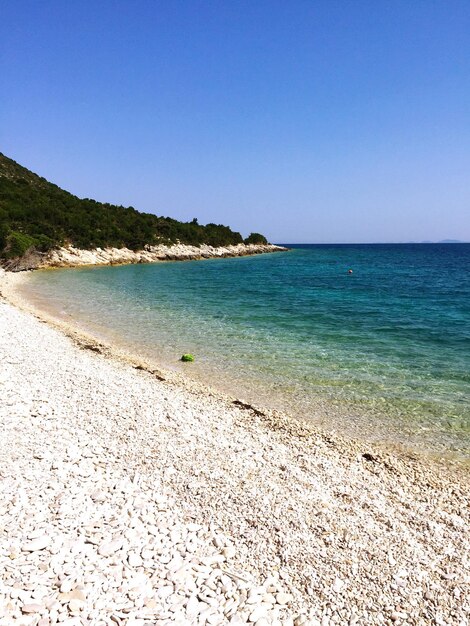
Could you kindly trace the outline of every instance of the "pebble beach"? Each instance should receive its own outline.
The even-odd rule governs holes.
[[[15,292],[15,282],[22,278],[0,271],[0,541],[0,625],[193,625],[252,624],[256,626],[320,626],[374,624],[468,625],[470,617],[469,502],[468,467],[445,460],[433,459],[327,433],[275,411],[268,411],[210,389],[179,374],[156,369],[31,311]]]

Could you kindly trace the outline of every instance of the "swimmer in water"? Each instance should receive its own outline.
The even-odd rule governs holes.
[[[348,272],[348,274],[353,274],[353,270],[351,269],[349,269]]]

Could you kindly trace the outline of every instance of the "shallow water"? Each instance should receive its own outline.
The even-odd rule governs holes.
[[[258,404],[280,408],[333,429],[363,437],[404,444],[427,451],[464,456],[469,454],[470,434],[470,244],[408,245],[319,245],[299,247],[289,252],[242,258],[81,269],[50,270],[33,273],[23,288],[36,304],[62,317],[72,317],[81,327],[102,338],[114,341],[157,362],[182,370],[217,387]],[[187,351],[196,355],[196,363],[180,365],[178,358]]]

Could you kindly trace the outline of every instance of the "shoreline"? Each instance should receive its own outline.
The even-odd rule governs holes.
[[[252,390],[241,389],[212,376],[207,380],[208,373],[185,368],[168,358],[152,356],[125,342],[98,326],[88,327],[69,314],[65,316],[42,301],[36,301],[27,290],[21,293],[21,284],[30,272],[16,273],[5,272],[4,284],[10,278],[12,283],[8,296],[9,301],[62,331],[80,344],[95,345],[97,350],[101,350],[107,354],[134,364],[147,371],[156,372],[165,379],[178,381],[182,385],[192,385],[207,393],[225,398],[229,398],[242,404],[256,405],[255,409],[262,413],[273,412],[283,416],[288,420],[307,426],[311,425],[316,431],[327,437],[337,437],[346,441],[356,441],[365,447],[373,445],[376,449],[392,455],[411,456],[425,460],[453,464],[470,469],[470,458],[467,453],[451,447],[433,445],[431,439],[406,439],[398,426],[388,430],[377,418],[385,420],[388,415],[384,412],[381,416],[369,415],[368,420],[375,420],[371,432],[345,422],[353,413],[354,409],[336,406],[324,399],[309,407],[310,412],[308,418],[275,396],[269,399],[254,394]]]
[[[0,272],[0,298],[2,294],[10,303],[63,333],[78,346],[102,354],[111,359],[115,359],[152,374],[158,379],[203,394],[249,408],[260,416],[276,416],[275,421],[283,421],[283,428],[289,430],[286,425],[292,425],[294,434],[297,430],[293,427],[310,430],[328,439],[333,439],[365,449],[374,448],[374,453],[409,458],[451,467],[461,467],[465,471],[470,469],[470,458],[436,449],[425,449],[407,445],[401,441],[372,436],[366,437],[345,429],[339,429],[311,419],[305,419],[282,408],[256,402],[226,388],[202,381],[200,377],[195,377],[155,357],[151,359],[127,346],[114,341],[109,337],[83,328],[71,317],[64,319],[34,303],[31,299],[21,293],[18,288],[30,271],[19,273],[4,272],[3,279]],[[339,411],[335,417],[339,420],[344,419],[345,415]],[[316,411],[329,410],[320,404]],[[332,423],[331,416],[328,421]]]
[[[340,624],[439,623],[458,623],[465,618],[464,585],[469,580],[462,560],[465,546],[466,508],[469,504],[468,472],[458,464],[387,451],[380,445],[323,433],[317,428],[273,411],[263,410],[195,382],[178,373],[155,369],[125,355],[31,309],[26,312],[14,294],[14,283],[22,278],[0,272],[0,291],[10,304],[0,301],[0,310],[13,305],[8,314],[13,321],[19,314],[18,331],[23,326],[42,342],[44,332],[55,354],[60,354],[61,363],[49,365],[60,378],[62,366],[73,372],[76,360],[90,371],[90,383],[97,388],[100,411],[115,425],[116,433],[93,413],[99,409],[91,406],[86,411],[89,427],[103,443],[103,435],[95,427],[104,425],[109,452],[123,473],[136,469],[145,477],[158,476],[160,485],[172,496],[181,515],[203,525],[216,524],[237,548],[236,562],[240,570],[250,572],[259,585],[276,571],[292,600],[292,616],[304,615],[297,624]],[[159,418],[134,413],[162,405],[166,406]],[[96,392],[79,384],[79,391],[89,402]],[[128,395],[135,392],[138,409],[128,406]],[[72,404],[68,421],[79,428]],[[118,381],[111,390],[101,381],[110,379]],[[29,345],[33,360],[40,347]],[[119,407],[119,414],[109,414],[108,406]],[[443,552],[445,545],[454,547],[450,553]],[[57,403],[62,391],[55,390]]]
[[[54,249],[46,253],[41,253],[36,251],[28,252],[22,257],[3,262],[4,270],[11,272],[16,272],[39,269],[132,264],[151,263],[169,261],[180,261],[199,260],[215,258],[230,258],[288,251],[288,248],[271,244],[241,244],[216,247],[205,244],[198,246],[183,244],[148,246],[143,250],[135,251],[125,248],[97,248],[89,250],[77,248],[71,245]]]
[[[304,437],[309,433],[321,437],[342,447],[354,449],[358,454],[360,450],[372,450],[374,456],[403,459],[438,467],[442,470],[455,469],[470,473],[470,460],[431,450],[425,451],[407,447],[404,443],[362,438],[323,426],[311,420],[304,420],[283,410],[256,403],[202,381],[155,359],[150,360],[144,356],[112,341],[107,337],[100,338],[77,325],[73,319],[63,319],[37,306],[29,299],[19,292],[18,286],[31,270],[20,273],[2,272],[0,267],[0,302],[3,297],[8,303],[53,328],[70,339],[77,347],[99,354],[108,359],[129,365],[135,369],[149,373],[157,379],[197,394],[202,394],[221,402],[232,404],[252,412],[256,415],[267,420],[275,429],[279,428],[288,434]]]
[[[0,297],[14,307],[32,316],[39,321],[58,331],[72,341],[79,349],[88,350],[107,359],[131,366],[135,369],[150,374],[158,381],[167,383],[176,388],[182,388],[197,395],[202,394],[221,402],[238,407],[263,419],[275,430],[280,430],[289,435],[304,437],[311,435],[321,436],[330,443],[336,440],[350,443],[359,453],[360,449],[373,447],[376,454],[384,453],[395,454],[415,459],[420,458],[419,454],[406,449],[398,451],[381,443],[365,441],[357,438],[345,436],[322,429],[319,425],[302,421],[284,412],[249,402],[232,394],[223,391],[201,381],[190,377],[186,374],[154,361],[151,363],[142,356],[132,352],[105,339],[99,339],[91,333],[79,328],[72,322],[62,319],[36,306],[29,300],[21,295],[16,288],[18,283],[25,277],[27,273],[4,273],[3,278],[0,269]],[[461,464],[451,459],[441,458],[435,459],[422,455],[423,459],[445,465],[448,463],[461,468]]]

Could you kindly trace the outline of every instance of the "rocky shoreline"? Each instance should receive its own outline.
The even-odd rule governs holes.
[[[204,244],[200,246],[182,244],[147,246],[144,250],[134,251],[127,248],[98,248],[91,250],[80,249],[73,246],[62,247],[43,253],[34,250],[26,253],[23,257],[4,262],[4,270],[15,272],[36,269],[98,265],[110,265],[148,263],[163,261],[180,261],[246,256],[267,253],[287,251],[287,248],[271,244],[241,244],[222,247],[215,247]]]
[[[0,290],[10,301],[0,300],[0,420],[2,435],[0,442],[0,625],[86,625],[253,624],[257,626],[320,626],[372,624],[468,625],[469,614],[468,516],[470,500],[466,467],[390,452],[377,445],[341,438],[203,387],[175,373],[152,369],[65,327],[61,331],[22,309],[14,285],[22,276],[0,273]]]

